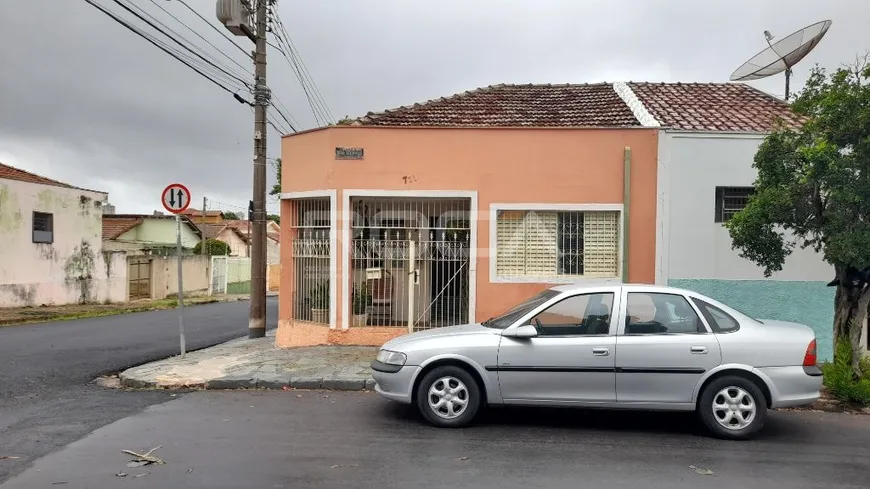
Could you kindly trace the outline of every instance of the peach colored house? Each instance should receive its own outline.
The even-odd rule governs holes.
[[[284,137],[282,145],[283,172],[281,218],[282,274],[277,345],[284,346],[315,344],[376,344],[411,331],[483,319],[500,312],[551,284],[582,281],[607,282],[654,282],[655,276],[657,131],[645,128],[611,84],[561,85],[495,86],[365,117],[351,125],[328,127]]]
[[[282,143],[281,276],[277,345],[348,344],[379,345],[391,338],[413,331],[483,320],[499,313],[544,288],[561,283],[670,283],[676,271],[709,259],[703,250],[668,251],[684,246],[693,226],[718,237],[723,227],[712,219],[721,186],[735,185],[726,176],[752,172],[748,141],[760,141],[775,116],[789,113],[788,105],[743,84],[660,84],[619,82],[581,85],[496,85],[362,117],[347,125],[337,125],[284,136]],[[685,180],[692,167],[675,172],[672,165],[723,161],[707,174],[723,177],[697,185]],[[684,221],[676,203],[693,211],[694,221]],[[689,288],[707,284],[691,282]]]

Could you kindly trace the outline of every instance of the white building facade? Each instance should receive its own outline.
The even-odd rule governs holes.
[[[107,197],[106,193],[78,188],[5,165],[0,164],[0,234],[4,248],[0,256],[0,307],[16,307],[86,303],[120,302],[126,300],[127,259],[123,253],[102,252],[102,205]]]

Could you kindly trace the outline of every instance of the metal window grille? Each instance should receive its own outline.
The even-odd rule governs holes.
[[[330,225],[330,201],[327,197],[326,198],[302,199],[293,201],[295,209],[288,224],[291,231],[291,242],[293,261],[293,275],[292,295],[294,302],[293,315],[294,319],[329,325],[330,311],[335,306],[331,303],[330,286]]]
[[[735,214],[745,208],[750,198],[754,191],[754,187],[715,187],[715,213],[714,222],[719,223],[726,222]]]
[[[498,212],[496,227],[496,275],[503,277],[544,277],[565,276],[588,277],[616,277],[618,273],[619,251],[619,211],[570,211],[564,212],[507,210]]]
[[[352,326],[385,326],[406,327],[413,331],[464,323],[468,321],[470,237],[470,199],[385,198],[357,198],[352,200],[351,235],[351,297],[346,298],[350,303]]]

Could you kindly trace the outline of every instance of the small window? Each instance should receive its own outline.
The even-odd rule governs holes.
[[[682,295],[657,293],[628,293],[625,334],[629,335],[646,334],[691,334],[705,332],[702,322],[689,303]]]
[[[751,196],[754,191],[754,187],[716,187],[715,192],[715,215],[714,222],[721,223],[728,221],[735,214],[745,208]]]
[[[604,293],[600,294],[587,294],[569,297],[551,306],[537,315],[532,321],[541,336],[590,335],[605,335],[609,333],[613,297],[613,293]]]
[[[49,213],[33,212],[32,239],[33,243],[53,243],[53,214]]]
[[[692,298],[693,302],[696,304],[714,332],[717,333],[727,333],[739,330],[739,322],[734,318],[722,310],[706,302],[696,298]]]

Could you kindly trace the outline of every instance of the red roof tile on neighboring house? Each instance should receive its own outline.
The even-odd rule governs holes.
[[[65,188],[83,190],[91,192],[104,193],[104,192],[77,187],[29,172],[1,163],[0,164],[0,179],[5,179],[38,184],[60,187]]]
[[[246,234],[235,228],[224,223],[219,224],[195,224],[204,234],[207,239],[215,239],[226,229],[230,229],[237,234],[242,241],[247,242],[248,238]]]
[[[280,235],[277,233],[267,233],[268,238],[269,238],[276,242],[280,242]]]
[[[796,126],[801,122],[802,118],[793,112],[787,103],[748,85],[740,83],[641,83],[631,82],[627,84],[638,98],[663,127],[686,130],[750,132],[768,132],[773,129],[777,118],[781,117],[787,125]]]
[[[104,215],[102,221],[102,238],[105,240],[110,240],[118,238],[121,235],[137,226],[143,222],[143,218],[139,217],[119,215]]]
[[[509,85],[505,84],[486,87],[410,106],[405,106],[378,113],[370,113],[356,121],[353,125],[382,126],[472,127],[612,127],[641,126],[630,109],[613,89],[610,83],[592,84],[569,84],[555,85],[545,84]]]
[[[181,214],[187,216],[200,217],[204,214],[201,209],[199,210],[192,208],[188,208]],[[206,210],[205,215],[208,217],[221,216],[223,215],[222,211],[218,210]]]

